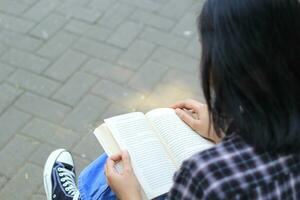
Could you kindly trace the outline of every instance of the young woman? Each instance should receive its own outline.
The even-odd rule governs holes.
[[[174,184],[168,195],[167,199],[300,199],[300,4],[298,0],[206,0],[199,19],[199,27],[202,49],[202,61],[201,65],[203,90],[206,100],[207,106],[192,100],[180,102],[171,106],[182,119],[195,130],[218,143],[215,147],[195,155],[185,161],[178,172],[174,176]],[[125,152],[107,159],[105,170],[107,182],[114,193],[109,198],[114,195],[123,200],[131,200],[140,199],[140,187],[131,167],[129,155]],[[94,181],[90,181],[92,176],[100,176],[101,171],[93,170],[93,166],[98,166],[97,170],[103,170],[104,163],[97,160],[86,171],[86,177],[79,180],[84,185],[79,187],[81,199],[96,199],[101,197],[95,195],[104,183],[100,182],[93,186]],[[60,152],[55,158],[55,166],[61,164],[59,169],[67,174],[66,166],[60,163],[68,157],[66,152]],[[115,164],[123,160],[125,169],[121,175],[114,170]],[[193,118],[185,113],[186,108],[197,114],[198,118]],[[91,194],[80,188],[92,188],[96,187]],[[78,192],[68,184],[71,191],[78,196]],[[52,175],[57,172],[51,165]],[[69,171],[74,168],[69,167]]]

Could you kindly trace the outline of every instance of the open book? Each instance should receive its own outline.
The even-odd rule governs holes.
[[[205,139],[195,132],[178,117],[173,109],[165,108],[161,108],[150,111],[146,114],[139,112],[130,113],[106,119],[104,124],[95,129],[94,133],[105,151],[109,156],[118,153],[123,149],[128,150],[131,158],[133,169],[142,188],[144,198],[149,199],[155,198],[168,192],[171,188],[173,175],[180,166],[183,161],[197,152],[213,147],[213,143]]]

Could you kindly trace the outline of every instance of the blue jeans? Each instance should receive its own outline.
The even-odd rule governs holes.
[[[106,154],[102,154],[101,156],[94,161],[87,167],[82,171],[78,179],[78,187],[80,194],[81,199],[84,200],[116,200],[117,198],[116,196],[109,186],[106,182],[106,178],[104,174],[104,169],[107,158],[108,158]],[[160,198],[158,199],[164,199],[164,197]]]

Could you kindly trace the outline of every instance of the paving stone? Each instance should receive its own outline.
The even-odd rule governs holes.
[[[108,100],[117,104],[120,104],[128,108],[130,108],[130,110],[134,110],[144,99],[144,95],[134,90],[120,85],[110,81],[104,80],[102,80],[97,84],[93,87],[92,92]]]
[[[186,38],[191,38],[197,35],[197,14],[193,13],[186,13],[179,21],[173,29],[172,32],[173,33],[179,36],[188,37]]]
[[[22,3],[10,0],[1,0],[0,3],[0,9],[2,12],[11,13],[9,14],[19,15],[23,13],[27,8],[27,5],[23,4]]]
[[[26,93],[20,97],[16,102],[15,105],[19,108],[27,112],[53,122],[60,122],[64,117],[70,110],[70,108],[64,105],[58,103],[49,99],[32,94],[28,93]]]
[[[92,75],[82,72],[78,72],[70,78],[67,83],[60,88],[53,97],[55,99],[66,104],[72,105],[73,106],[79,101],[81,97],[85,95],[96,81],[97,79],[98,78],[93,75]]]
[[[56,147],[69,149],[80,137],[80,134],[73,131],[69,129],[64,128],[56,124],[48,122],[47,121],[36,118],[35,118],[22,129],[22,133],[43,142],[43,143],[47,143]],[[41,151],[41,149],[38,149],[34,155],[32,156],[36,156],[40,153],[37,151]],[[50,146],[46,146],[47,149]]]
[[[88,6],[92,8],[94,8],[98,9],[102,11],[106,11],[110,8],[115,4],[117,0],[92,0],[89,4]]]
[[[183,49],[186,45],[187,44],[187,40],[183,38],[173,35],[157,30],[150,28],[146,28],[144,32],[141,34],[141,38],[153,43],[167,47],[172,49],[179,50]]]
[[[15,73],[10,76],[8,80],[8,82],[12,83],[13,84],[17,87],[21,87],[26,89],[37,93],[47,97],[51,95],[57,90],[60,85],[60,84],[52,80],[40,75],[32,73],[30,73],[21,69],[16,71],[15,72]]]
[[[35,3],[37,0],[11,0],[9,1],[14,1],[20,3],[20,2],[27,5],[31,5]]]
[[[7,78],[14,70],[15,69],[1,62],[0,63],[0,82],[1,82]]]
[[[40,144],[36,141],[27,137],[20,135],[16,135],[0,152],[0,156],[1,164],[0,173],[5,175],[10,178],[14,176],[16,172],[23,164],[38,146]],[[2,194],[1,197],[3,197]]]
[[[96,75],[102,78],[113,81],[119,83],[125,83],[133,76],[134,72],[130,70],[111,63],[96,59],[92,59],[84,65],[83,70],[89,73],[95,74]]]
[[[87,8],[82,6],[69,4],[70,3],[66,3],[59,7],[58,11],[64,15],[67,19],[74,18],[83,20],[89,22],[93,23],[94,22],[100,17],[102,13],[98,10],[91,8]]]
[[[102,27],[93,25],[77,20],[71,20],[71,22],[64,28],[67,30],[73,33],[85,36],[89,38],[94,39],[100,41],[104,41],[110,36],[112,31],[107,28]]]
[[[76,51],[69,50],[63,54],[54,64],[49,67],[48,68],[45,72],[46,75],[53,78],[61,81],[65,81],[77,70],[78,70],[81,65],[87,60],[87,56],[81,53]]]
[[[46,18],[33,29],[30,33],[36,37],[43,39],[45,39],[45,40],[51,37],[65,24],[66,20],[66,18],[60,15],[56,14],[51,14]]]
[[[131,46],[122,54],[118,60],[118,63],[123,66],[125,66],[131,69],[135,69],[135,70],[139,68],[152,53],[155,47],[155,45],[151,43],[143,41],[144,40],[135,40]]]
[[[102,121],[99,121],[99,124],[100,126],[102,122],[103,124],[103,119],[105,119],[115,116],[127,113],[133,111],[123,106],[115,104],[111,104],[106,110],[101,117],[102,119]]]
[[[175,24],[175,22],[165,17],[160,16],[154,13],[149,12],[141,10],[136,10],[131,16],[130,18],[140,23],[152,26],[156,28],[161,29],[167,31],[171,29]]]
[[[77,176],[79,176],[80,172],[89,165],[92,161],[88,160],[87,159],[82,157],[83,156],[79,156],[72,154],[73,156],[74,161],[75,165],[75,168]]]
[[[118,27],[118,28],[111,36],[107,41],[107,42],[120,47],[124,48],[128,47],[137,36],[139,34],[143,27],[142,25],[135,22],[127,21]]]
[[[143,65],[137,72],[129,82],[129,86],[144,93],[150,93],[153,88],[158,84],[169,68],[165,66],[154,62],[153,61],[149,61]]]
[[[4,54],[9,48],[4,44],[0,43],[0,56]]]
[[[115,47],[102,43],[97,42],[86,38],[81,38],[74,46],[74,48],[79,51],[83,52],[91,56],[104,59],[105,60],[112,61],[116,60],[119,55],[120,55],[122,51],[119,49]]]
[[[2,187],[3,189],[4,186],[7,182],[7,178],[4,176],[0,176],[0,191]]]
[[[38,73],[42,72],[49,64],[50,62],[47,60],[30,53],[23,51],[12,49],[6,53],[2,56],[2,60],[6,62],[7,63],[20,68],[26,69],[37,72]]]
[[[0,85],[0,113],[5,109],[10,106],[13,102],[22,92],[23,91],[6,83]]]
[[[198,37],[194,37],[190,42],[187,47],[185,51],[186,53],[195,58],[199,60],[200,60],[201,54],[201,45],[199,41],[199,38]]]
[[[65,4],[74,5],[83,6],[83,7],[87,6],[90,2],[92,0],[61,0],[61,2],[63,2]]]
[[[59,0],[50,0],[52,1],[44,0],[40,0],[33,6],[28,10],[25,12],[24,17],[25,17],[32,20],[40,22],[39,21],[42,19],[47,16],[60,4],[61,4]]]
[[[0,38],[1,38],[0,42],[9,47],[17,48],[20,49],[32,52],[34,51],[41,46],[42,42],[41,40],[31,37],[27,35],[21,34],[15,32],[4,30],[0,30]]]
[[[182,1],[174,0],[170,0],[167,4],[166,3],[162,9],[161,9],[159,13],[164,16],[169,17],[175,19],[180,19],[189,8],[193,5],[194,1],[195,0],[186,0]]]
[[[161,7],[161,6],[158,2],[146,0],[123,0],[121,1],[126,2],[126,3],[131,4],[139,8],[143,8],[142,9],[154,12],[159,10]]]
[[[33,197],[32,195],[30,199],[33,200],[46,200],[46,195],[36,194],[33,195]]]
[[[91,132],[92,133],[87,133],[84,138],[80,140],[80,141],[73,150],[72,152],[74,152],[79,155],[82,155],[90,160],[94,160],[100,155],[104,152],[102,148],[94,134]]]
[[[0,28],[2,28],[22,33],[26,33],[36,24],[31,21],[9,15],[1,14],[0,12],[0,20],[1,18],[0,24]],[[1,7],[1,2],[0,5]]]
[[[200,72],[196,73],[196,71],[193,73],[188,73],[184,71],[174,69],[170,69],[165,75],[162,81],[165,83],[172,84],[178,88],[182,90],[185,90],[187,87],[188,89],[196,92],[201,91],[201,90]]]
[[[9,107],[0,117],[0,131],[1,135],[0,144],[1,149],[13,136],[13,135],[17,133],[19,129],[20,129],[29,121],[31,117],[29,114],[22,112],[18,110],[13,107]]]
[[[134,7],[127,4],[117,3],[113,6],[113,7],[109,9],[99,21],[99,24],[104,25],[108,27],[113,29],[117,27],[133,12],[135,8]]]
[[[55,147],[46,143],[42,143],[33,153],[28,160],[28,161],[33,163],[39,166],[43,167],[47,159],[51,152],[57,149],[58,148],[62,148],[67,146],[69,146],[65,144],[69,142],[67,139],[62,146],[58,146],[60,145],[60,142],[54,145],[58,147]],[[43,130],[45,129],[43,126]],[[41,139],[39,138],[38,138],[39,140]],[[44,133],[39,133],[42,134]],[[51,135],[50,138],[52,137]]]
[[[12,200],[29,199],[29,198],[38,188],[42,183],[42,168],[32,164],[26,164],[19,170],[21,171],[17,171],[13,172],[16,173],[14,177],[10,180],[0,192],[1,198],[6,199]]]
[[[63,122],[63,125],[77,131],[82,132],[89,133],[93,131],[95,127],[95,123],[101,114],[105,109],[108,105],[108,102],[104,100],[103,99],[93,95],[88,95],[83,99],[81,100],[77,106],[73,109],[71,113],[68,114]]]
[[[40,55],[50,58],[55,58],[62,54],[63,54],[63,52],[67,50],[67,49],[77,38],[75,35],[62,31],[58,33],[55,36],[49,40],[39,49],[37,53]]]
[[[198,68],[200,61],[198,61],[198,60],[188,56],[186,56],[181,53],[174,51],[161,47],[156,50],[151,58],[156,61],[160,63],[171,67],[172,68],[180,69],[184,71],[190,72],[194,72],[198,70]]]

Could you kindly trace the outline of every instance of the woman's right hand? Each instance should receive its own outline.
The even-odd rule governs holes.
[[[202,136],[215,142],[216,143],[218,143],[221,139],[215,132],[213,126],[210,126],[208,109],[207,105],[196,101],[191,99],[186,99],[188,100],[181,101],[174,104],[169,107],[175,109],[176,114],[188,125],[195,131],[201,135]]]

